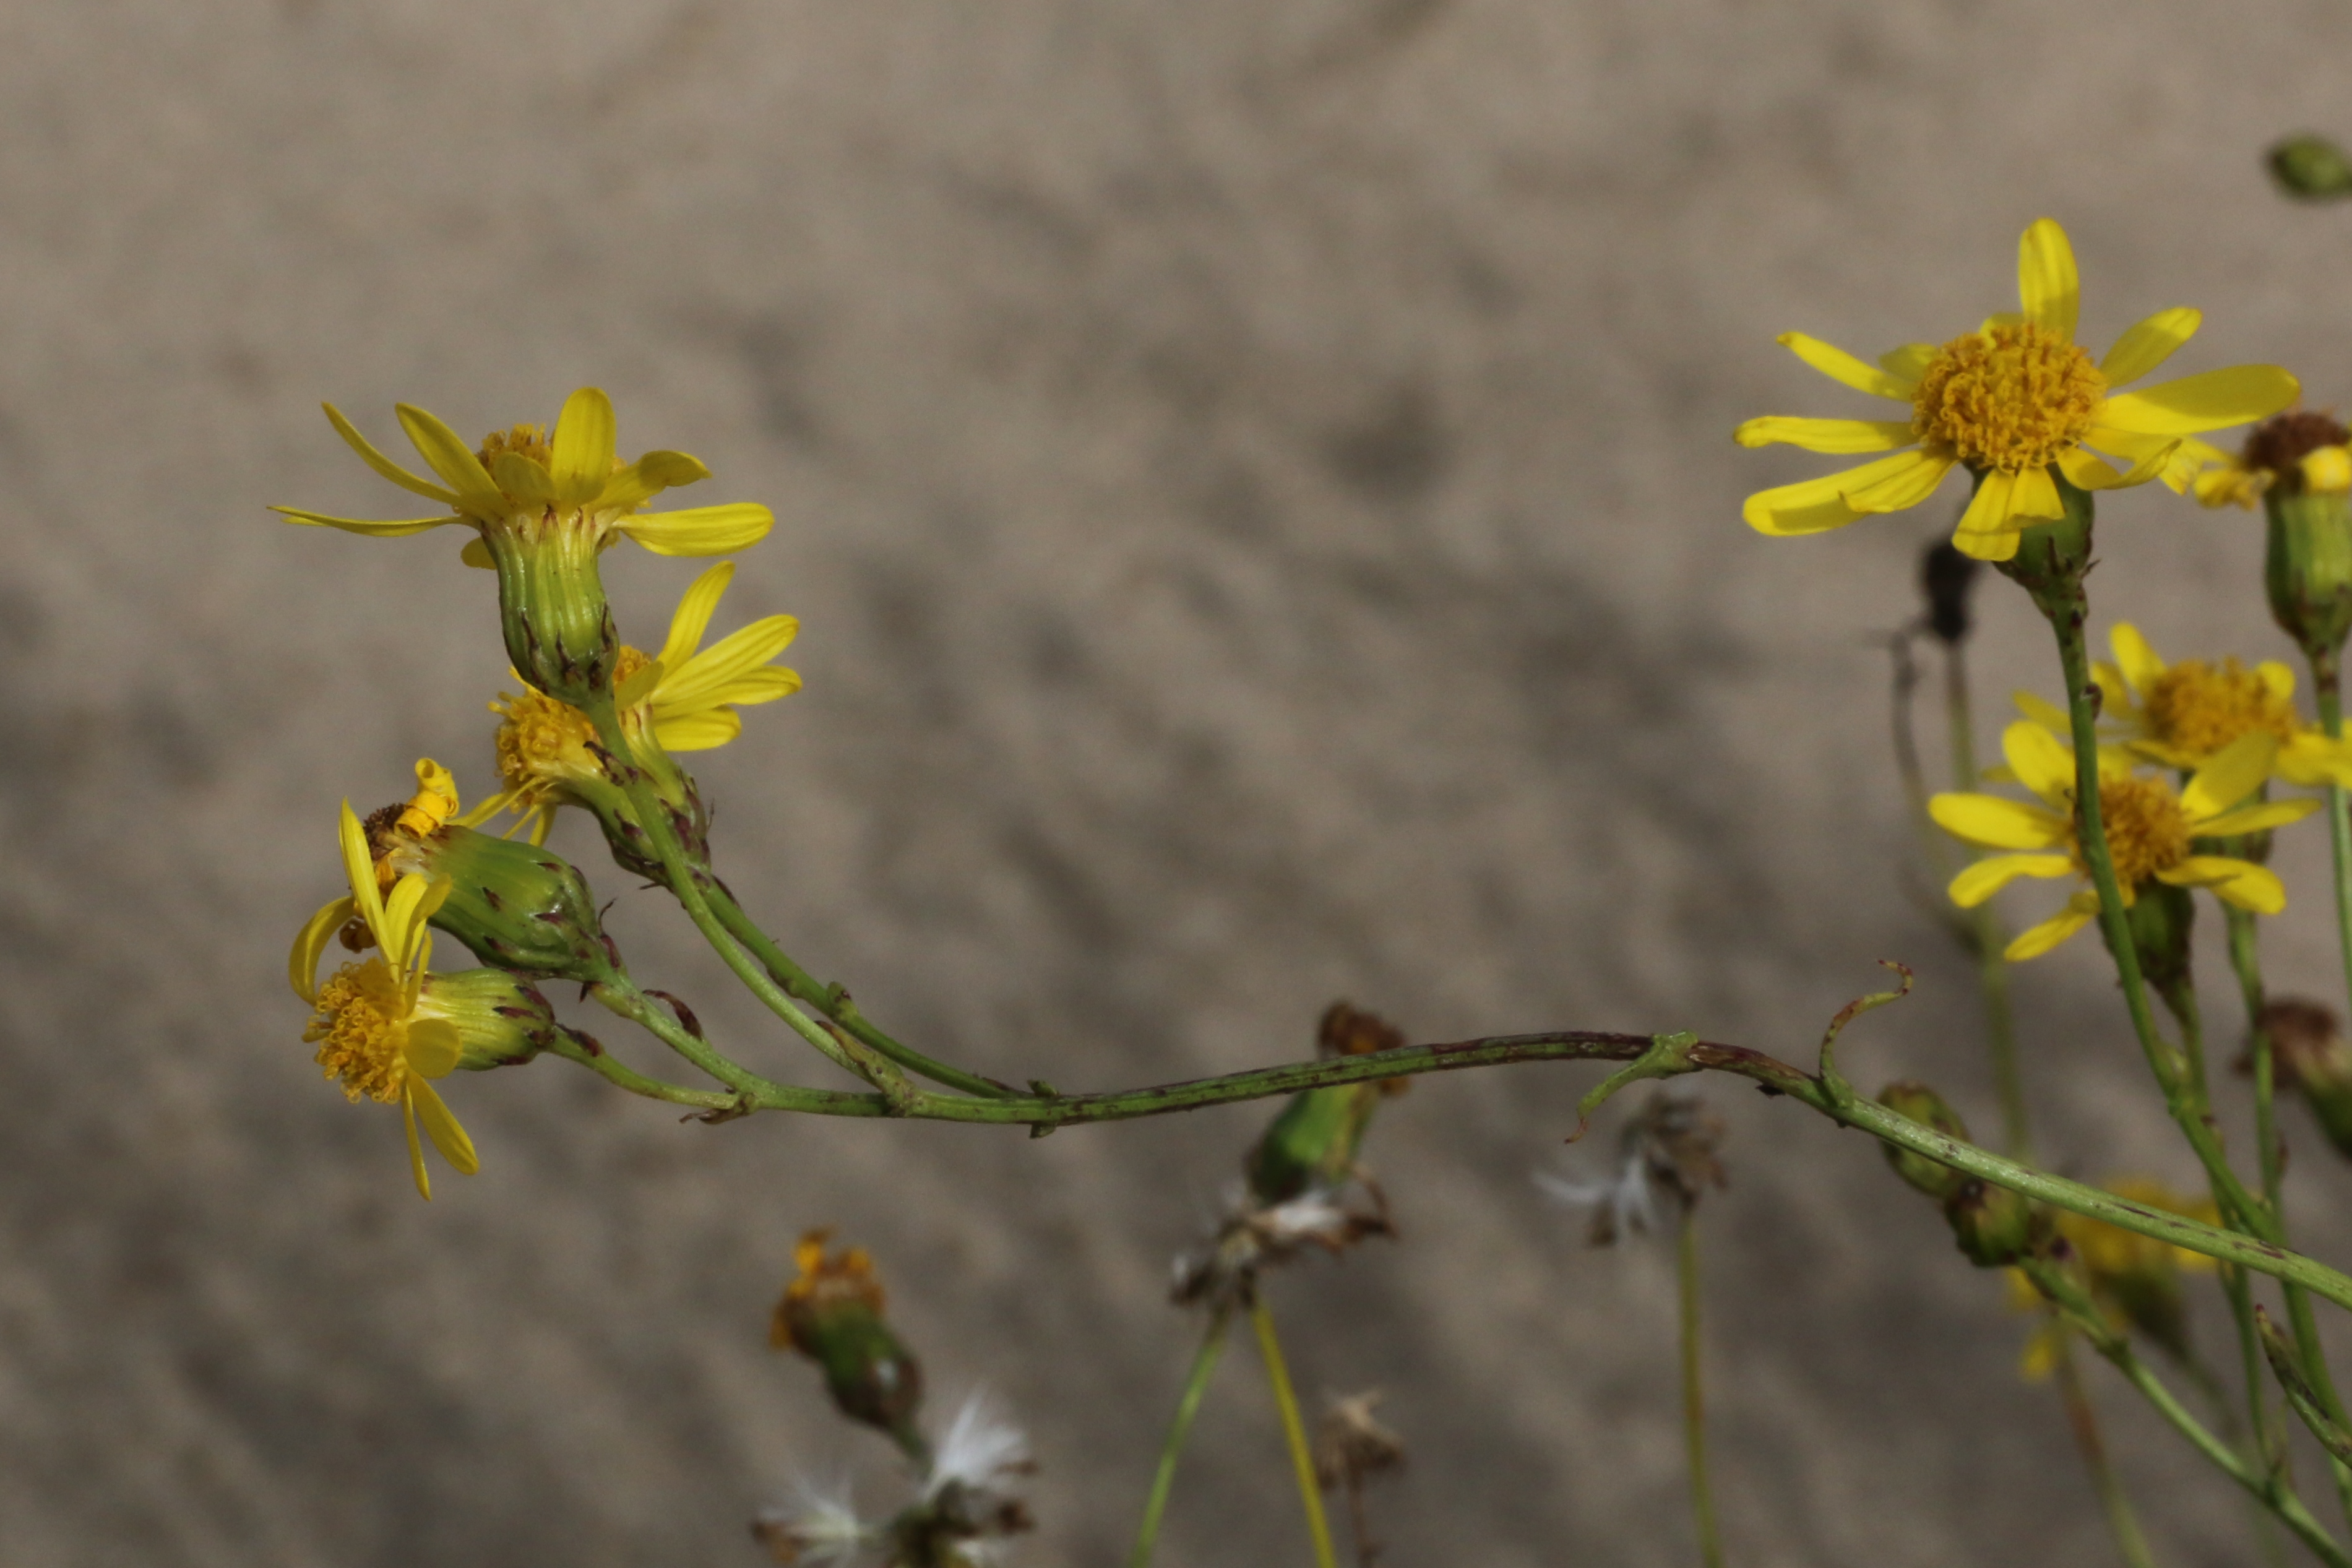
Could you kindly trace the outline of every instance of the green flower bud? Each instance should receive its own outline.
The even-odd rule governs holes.
[[[2280,142],[2272,148],[2267,158],[2269,169],[2283,193],[2302,201],[2326,201],[2352,195],[2352,163],[2336,144],[2315,134],[2304,133]]]
[[[2126,919],[2143,978],[2179,1018],[2192,1004],[2189,996],[2191,934],[2195,918],[2195,903],[2188,889],[2151,879],[2142,882]],[[2098,928],[2105,940],[2105,926]]]
[[[1312,1189],[1339,1184],[1354,1171],[1362,1140],[1381,1100],[1404,1091],[1409,1079],[1398,1079],[1302,1091],[1292,1097],[1253,1148],[1244,1168],[1253,1197],[1263,1207],[1283,1204]],[[1340,1001],[1328,1007],[1318,1026],[1318,1055],[1328,1058],[1365,1054],[1406,1045],[1405,1036],[1381,1019]]]
[[[531,985],[502,969],[480,968],[457,972],[427,973],[423,984],[415,1016],[444,1019],[455,1027],[461,1046],[457,1067],[470,1071],[526,1063],[551,1043],[559,1027],[547,1000]]]
[[[1962,1118],[1934,1090],[1922,1083],[1906,1080],[1888,1085],[1878,1097],[1880,1103],[1910,1120],[1952,1138],[1965,1142],[1970,1138]],[[1939,1201],[1950,1198],[1972,1180],[1969,1176],[1939,1162],[1891,1143],[1881,1144],[1888,1162],[1899,1177],[1914,1189]]]
[[[2008,1267],[2038,1249],[2046,1239],[2047,1221],[2029,1200],[2011,1190],[1970,1178],[1945,1200],[1944,1212],[1961,1252],[1979,1267]]]
[[[2023,528],[2015,555],[1998,563],[1998,569],[2030,593],[2038,609],[2055,625],[2071,616],[2078,623],[2088,613],[2082,578],[2091,563],[2093,546],[2093,517],[2091,498],[2053,469],[2050,474],[2065,508],[2064,517]]]
[[[2315,663],[2331,671],[2352,627],[2352,498],[2347,498],[2344,481],[2352,480],[2352,463],[2344,462],[2345,428],[2323,416],[2287,416],[2284,419],[2324,421],[2330,441],[2305,450],[2282,475],[2294,482],[2274,482],[2263,492],[2267,523],[2265,584],[2274,620]]]
[[[884,1317],[885,1293],[865,1249],[853,1247],[827,1256],[828,1229],[806,1232],[794,1249],[798,1275],[779,1301],[771,1321],[771,1344],[776,1348],[791,1347],[819,1364],[836,1408],[846,1417],[886,1432],[910,1455],[922,1456],[926,1447],[917,1426],[923,1393],[920,1363],[899,1342]]]
[[[620,644],[601,582],[598,562],[601,542],[593,531],[559,525],[527,532],[512,530],[487,530],[479,543],[498,574],[501,627],[510,664],[535,688],[579,706],[587,706],[610,691]]]
[[[2319,1004],[2284,997],[2266,1005],[2260,1024],[2271,1041],[2278,1083],[2303,1097],[2337,1152],[2352,1157],[2352,1046],[2342,1037],[2335,1013]]]
[[[399,874],[416,872],[450,882],[449,894],[431,919],[433,925],[461,941],[479,960],[500,968],[592,984],[611,980],[621,968],[615,949],[601,929],[591,890],[579,870],[543,847],[446,823],[431,826],[412,809],[387,807],[366,821],[372,852]]]

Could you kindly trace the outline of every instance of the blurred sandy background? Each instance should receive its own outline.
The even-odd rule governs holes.
[[[906,1036],[998,1075],[1108,1088],[1295,1058],[1336,994],[1433,1038],[1553,1026],[1698,1030],[1798,1057],[1885,955],[1919,965],[1918,998],[1855,1031],[1856,1076],[1930,1075],[1991,1127],[1969,978],[1904,891],[1878,634],[1909,616],[1913,554],[1958,502],[1804,543],[1752,537],[1739,497],[1819,464],[1730,444],[1740,416],[1853,406],[1771,342],[1798,327],[1871,353],[2007,308],[2018,230],[2045,212],[2073,230],[2094,340],[2175,302],[2208,311],[2180,369],[2278,358],[2325,404],[2352,390],[2352,212],[2286,209],[2255,166],[2279,132],[2347,128],[2340,7],[1894,0],[1265,0],[798,3],[100,0],[0,13],[0,1562],[64,1565],[752,1564],[749,1513],[846,1464],[880,1507],[889,1474],[762,1329],[798,1230],[832,1222],[874,1247],[944,1406],[984,1382],[1027,1420],[1044,1467],[1026,1563],[1104,1564],[1122,1555],[1192,1331],[1161,1299],[1167,1261],[1210,1214],[1264,1108],[1055,1135],[762,1119],[704,1129],[552,1061],[452,1086],[486,1168],[415,1201],[393,1116],[320,1083],[283,980],[287,940],[337,884],[332,811],[395,799],[422,752],[483,791],[499,658],[487,577],[460,569],[453,533],[383,544],[278,525],[265,502],[404,516],[318,416],[331,397],[391,446],[395,398],[475,430],[551,414],[577,384],[612,390],[626,449],[683,446],[719,474],[691,499],[766,500],[780,525],[743,563],[725,617],[796,612],[806,688],[702,767],[730,878],[798,955]],[[1432,1080],[1391,1108],[1373,1142],[1405,1238],[1280,1280],[1276,1297],[1309,1397],[1381,1385],[1414,1460],[1376,1507],[1394,1565],[1686,1563],[1666,1255],[1591,1252],[1527,1177],[1605,1157],[1559,1144],[1591,1070],[1560,1067]],[[1719,1498],[1738,1564],[2110,1561],[2053,1399],[2012,1373],[2023,1326],[1866,1145],[1723,1081],[1736,1186],[1707,1212]],[[2041,1131],[2063,1169],[2184,1176],[2090,939],[2020,975]],[[2108,508],[2095,593],[2174,651],[2284,652],[2255,592],[2258,527],[2139,491]],[[1245,1348],[1229,1358],[1177,1492],[1166,1563],[1297,1563],[1306,1554],[1261,1380]],[[805,1068],[659,901],[610,870],[570,825],[634,965],[767,1069]],[[2121,1461],[2168,1564],[2246,1561],[2239,1502],[2101,1380]],[[2283,986],[2333,984],[2310,830],[2272,959]],[[1983,686],[2053,685],[2039,623],[2001,584],[1987,594]],[[694,565],[610,556],[625,633],[651,641]],[[2306,1147],[2293,1200],[2315,1250],[2352,1252],[2347,1173]]]

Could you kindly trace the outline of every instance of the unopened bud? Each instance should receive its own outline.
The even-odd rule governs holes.
[[[2140,885],[2126,919],[2142,977],[2179,1017],[2194,1004],[2189,993],[2190,939],[2195,917],[2195,902],[2187,889],[2150,879]]]
[[[1906,1080],[1888,1085],[1878,1097],[1880,1103],[1910,1120],[1952,1138],[1967,1142],[1970,1137],[1962,1118],[1933,1089],[1921,1083]],[[1881,1144],[1889,1163],[1902,1180],[1920,1193],[1940,1201],[1949,1199],[1973,1179],[1940,1162],[1890,1142]]]
[[[827,1255],[828,1229],[807,1232],[794,1248],[799,1273],[776,1305],[771,1325],[771,1345],[792,1348],[818,1363],[835,1405],[845,1417],[884,1431],[911,1453],[920,1453],[923,1445],[916,1423],[923,1394],[920,1364],[898,1340],[884,1318],[885,1293],[865,1249],[854,1247]]]
[[[2352,465],[2347,444],[2352,435],[2330,415],[2299,411],[2265,421],[2250,436],[2242,462],[2249,471],[2268,477],[2263,497],[2267,525],[2265,585],[2274,620],[2313,661],[2329,672],[2352,627]]]
[[[2325,1005],[2301,999],[2282,998],[2266,1005],[2259,1024],[2270,1039],[2279,1084],[2300,1094],[2310,1107],[2329,1141],[2339,1152],[2352,1157],[2352,1047],[2341,1035],[2336,1016]]]
[[[2308,201],[2326,201],[2352,195],[2352,162],[2334,142],[2314,134],[2304,133],[2284,140],[2273,146],[2267,157],[2268,167],[2282,192],[2294,198]]]
[[[2013,1191],[1970,1178],[1945,1199],[1944,1212],[1961,1252],[1980,1267],[2008,1267],[2034,1252],[2044,1237],[2047,1223],[2029,1200]]]

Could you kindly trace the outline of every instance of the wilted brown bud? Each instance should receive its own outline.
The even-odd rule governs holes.
[[[1344,1485],[1353,1489],[1372,1476],[1402,1467],[1407,1455],[1403,1440],[1371,1414],[1385,1396],[1381,1391],[1373,1390],[1333,1400],[1318,1428],[1314,1457],[1318,1480],[1326,1490]]]
[[[788,1346],[819,1363],[835,1405],[845,1416],[884,1431],[914,1454],[924,1447],[915,1424],[923,1396],[920,1364],[897,1338],[884,1319],[885,1293],[865,1249],[853,1247],[827,1256],[828,1229],[806,1232],[794,1249],[799,1273],[780,1300],[772,1317],[771,1345],[780,1349]]]

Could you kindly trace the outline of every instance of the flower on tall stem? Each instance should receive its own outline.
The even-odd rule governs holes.
[[[2134,772],[2129,755],[2112,748],[2100,752],[2100,813],[2126,910],[2151,883],[2179,888],[2208,887],[2231,905],[2262,914],[2277,914],[2285,905],[2284,887],[2268,868],[2239,858],[2192,853],[2193,840],[2255,834],[2301,819],[2317,806],[2309,799],[2243,805],[2271,773],[2278,740],[2266,731],[2245,733],[2207,759],[2183,787]],[[1948,895],[1962,908],[1974,908],[2019,877],[2083,880],[2060,913],[2021,932],[2004,952],[2015,962],[2045,954],[2097,917],[2099,902],[2078,837],[2074,755],[2043,724],[2021,719],[2004,731],[2003,748],[2011,776],[2039,797],[2040,805],[1985,794],[1944,792],[1930,798],[1929,813],[1948,832],[1974,846],[2001,851],[1969,865],[1951,880]]]
[[[1857,391],[1909,405],[1908,417],[1887,421],[1770,416],[1748,420],[1736,434],[1745,447],[1784,442],[1825,454],[1894,453],[1849,470],[1755,493],[1744,504],[1745,520],[1759,531],[1779,537],[1817,532],[1926,502],[1953,467],[1965,468],[1977,480],[1976,491],[1953,536],[1956,546],[1979,560],[2004,561],[2015,555],[2023,528],[2064,515],[2056,476],[2084,490],[2116,489],[2160,478],[2176,491],[2189,484],[2197,464],[2179,458],[2183,437],[2262,417],[2291,404],[2299,390],[2295,378],[2276,366],[2252,365],[2210,372],[2128,394],[2111,391],[2153,372],[2197,331],[2201,313],[2187,307],[2160,310],[2129,329],[2096,363],[2074,341],[2081,287],[2070,243],[2061,226],[2044,217],[2028,227],[2020,242],[2020,314],[1997,316],[1941,345],[1915,343],[1889,351],[1874,366],[1822,341],[1792,331],[1779,340],[1812,368]]]

